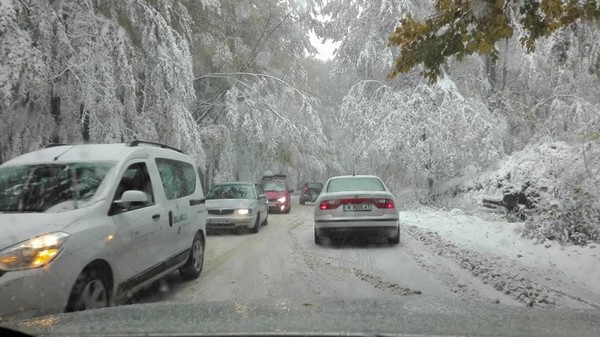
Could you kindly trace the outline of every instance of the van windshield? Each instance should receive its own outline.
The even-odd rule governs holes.
[[[54,213],[76,209],[93,198],[112,165],[108,163],[62,163],[60,164],[43,164],[11,166],[0,168],[0,212],[45,212]]]
[[[263,182],[262,185],[264,191],[267,192],[281,192],[286,191],[286,186],[284,181],[269,181],[267,182]]]

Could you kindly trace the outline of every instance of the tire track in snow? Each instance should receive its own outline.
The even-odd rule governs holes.
[[[302,248],[298,240],[298,235],[294,235],[291,231],[300,229],[309,226],[307,221],[302,221],[297,217],[298,222],[293,224],[292,229],[289,233],[294,246],[294,251],[299,252],[306,265],[312,270],[319,270],[328,274],[337,273],[348,275],[352,275],[360,280],[369,284],[374,288],[400,296],[419,295],[423,292],[419,290],[415,290],[400,286],[398,283],[388,281],[378,276],[369,273],[358,267],[342,265],[334,265],[331,261],[326,261],[323,257],[313,254]],[[371,262],[372,256],[366,256],[367,262]],[[330,260],[334,257],[328,257]]]
[[[504,261],[499,257],[486,257],[477,252],[462,248],[444,239],[436,232],[414,226],[404,225],[405,231],[412,237],[422,242],[437,254],[454,262],[475,276],[482,280],[484,284],[490,284],[498,291],[515,299],[520,302],[532,307],[554,307],[561,304],[565,298],[587,305],[593,308],[600,309],[599,305],[585,300],[580,297],[570,295],[564,292],[530,280],[504,265]]]

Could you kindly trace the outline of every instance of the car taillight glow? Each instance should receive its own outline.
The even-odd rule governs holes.
[[[319,205],[320,210],[325,210],[336,209],[339,205],[339,203],[337,201],[333,200],[325,200],[327,201],[322,201]]]
[[[393,209],[395,206],[394,201],[390,199],[373,199],[373,203],[377,208],[384,209]]]

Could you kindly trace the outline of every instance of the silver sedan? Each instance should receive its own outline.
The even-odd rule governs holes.
[[[244,229],[248,229],[255,233],[259,232],[261,226],[267,225],[268,221],[268,215],[265,195],[261,193],[260,189],[257,185],[252,183],[228,182],[213,185],[206,196],[207,222],[207,229],[233,229],[237,230]]]
[[[323,190],[316,201],[314,212],[314,237],[316,245],[322,244],[324,238],[336,234],[354,232],[369,234],[374,233],[386,236],[389,243],[396,244],[400,242],[400,230],[395,197],[379,177],[373,176],[357,175],[355,176],[344,176],[332,177],[327,181]]]

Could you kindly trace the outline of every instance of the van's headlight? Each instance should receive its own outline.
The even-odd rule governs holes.
[[[0,270],[8,271],[12,271],[38,268],[46,265],[55,259],[61,251],[65,242],[69,235],[62,232],[55,232],[33,238],[15,245],[4,250],[0,251]]]
[[[247,215],[252,211],[249,209],[238,209],[237,212],[238,215]]]
[[[281,203],[285,203],[286,201],[286,197],[284,196],[277,199],[277,201]]]

